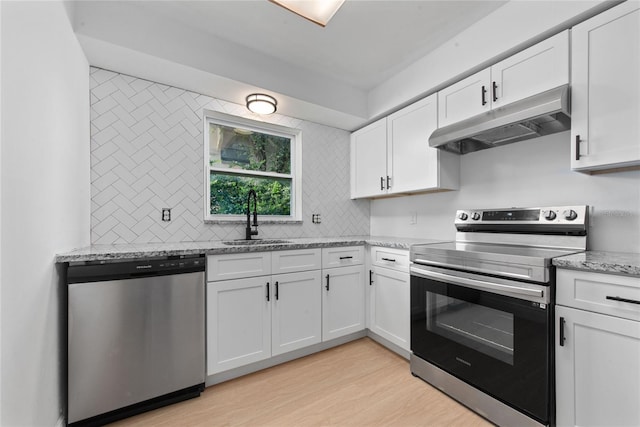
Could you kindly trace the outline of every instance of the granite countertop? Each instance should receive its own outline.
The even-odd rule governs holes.
[[[209,255],[235,253],[314,248],[365,245],[379,246],[402,249],[409,249],[413,244],[424,243],[436,243],[442,240],[372,236],[346,236],[344,237],[293,238],[284,238],[285,243],[274,242],[277,239],[264,238],[265,244],[257,244],[247,245],[240,241],[236,244],[227,244],[234,241],[205,241],[170,243],[127,244],[109,245],[96,245],[58,254],[55,262],[76,262],[158,257],[165,256],[205,254]]]
[[[564,268],[604,273],[619,274],[635,276],[640,276],[640,253],[607,252],[601,251],[589,251],[556,258],[553,259],[553,265],[559,268]]]

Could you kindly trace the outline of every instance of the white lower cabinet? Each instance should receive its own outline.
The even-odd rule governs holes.
[[[212,282],[207,283],[207,374],[210,375],[271,357],[271,304],[267,297],[267,284],[271,278],[263,276],[249,278]]]
[[[272,276],[272,315],[271,319],[272,331],[271,347],[273,356],[281,354],[321,342],[322,336],[321,274],[319,270],[312,271],[277,275]]]
[[[630,301],[640,301],[640,278],[628,277],[558,269],[555,346],[556,376],[556,421],[558,426],[640,426],[640,320],[640,305]]]
[[[360,331],[365,329],[365,309],[364,266],[360,265],[323,269],[322,310],[322,339],[325,341]]]
[[[396,345],[406,351],[410,351],[410,291],[409,254],[407,250],[379,247],[371,247],[371,266],[368,289],[369,295],[368,327],[372,332]]]
[[[370,330],[405,350],[409,351],[410,347],[409,280],[409,273],[378,267],[372,267],[372,281],[370,285],[370,321],[369,326]]]
[[[256,362],[281,354],[321,342],[322,337],[321,280],[321,260],[320,249],[284,251],[249,256],[252,259],[262,259],[260,268],[250,268],[246,274],[270,273],[280,271],[303,270],[284,274],[263,275],[227,280],[215,280],[219,277],[214,266],[238,264],[238,260],[244,260],[248,255],[237,254],[210,256],[207,262],[213,267],[208,270],[207,299],[207,374],[211,375]]]

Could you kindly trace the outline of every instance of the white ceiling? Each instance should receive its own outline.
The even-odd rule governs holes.
[[[364,90],[371,89],[505,3],[505,1],[381,1],[347,0],[326,27],[322,28],[266,0],[244,0],[218,1],[145,1],[137,4],[150,13],[160,14],[244,48],[264,53],[286,63],[317,72]]]
[[[320,27],[266,0],[200,1],[114,1],[80,1],[75,3],[74,27],[92,64],[136,75],[134,70],[127,70],[126,62],[113,59],[124,54],[114,53],[107,59],[105,44],[166,60],[230,80],[239,87],[229,92],[219,91],[219,97],[235,102],[241,99],[240,93],[254,88],[280,95],[279,99],[299,101],[367,120],[366,96],[368,92],[507,2],[505,1],[347,0],[326,27]]]

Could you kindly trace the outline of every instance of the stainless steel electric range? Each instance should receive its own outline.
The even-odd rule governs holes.
[[[555,274],[552,258],[587,250],[588,206],[549,207],[459,210],[456,215],[456,241],[412,246],[411,253],[411,372],[435,386],[498,425],[511,426],[538,426],[554,424],[553,350]]]

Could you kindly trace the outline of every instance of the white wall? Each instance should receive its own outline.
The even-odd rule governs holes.
[[[588,175],[570,171],[570,136],[568,132],[557,134],[467,154],[461,157],[461,183],[458,191],[376,200],[371,203],[371,235],[394,235],[407,237],[455,239],[455,230],[453,223],[456,210],[466,208],[497,208],[519,206],[575,205],[588,205],[593,207],[592,225],[589,231],[590,249],[595,250],[640,252],[640,171],[632,171],[593,175]],[[418,220],[416,225],[409,225],[410,212],[417,212]]]
[[[2,199],[2,134],[2,104],[1,100],[2,96],[2,45],[1,41],[2,29],[2,2],[0,2],[0,202]],[[0,382],[3,377],[2,372],[2,249],[0,244]],[[0,205],[0,243],[2,240],[2,210]],[[2,420],[2,406],[0,403],[0,425]],[[0,385],[0,402],[2,402],[2,388]]]
[[[88,244],[90,211],[89,176],[89,73],[88,64],[74,35],[63,2],[2,2],[2,98],[1,217],[2,239],[0,252],[2,256],[1,284],[2,288],[2,375],[1,426],[51,426],[59,422],[61,404],[60,381],[58,282],[54,259],[56,253]]]

